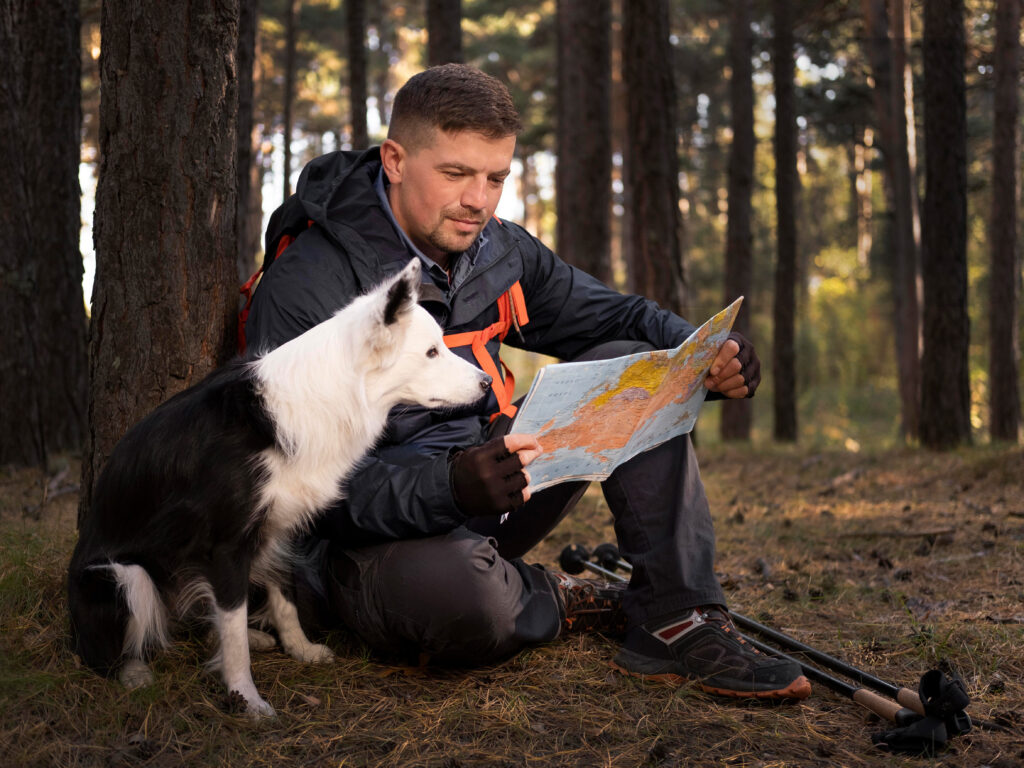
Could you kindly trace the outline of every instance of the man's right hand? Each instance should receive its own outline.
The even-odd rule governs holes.
[[[522,505],[530,498],[529,475],[523,468],[533,461],[543,451],[533,435],[511,434],[462,451],[453,458],[450,473],[453,495],[460,510],[470,516],[503,515]]]

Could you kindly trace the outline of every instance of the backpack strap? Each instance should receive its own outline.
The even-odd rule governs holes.
[[[294,241],[299,233],[286,233],[278,239],[275,251],[272,258],[267,259],[265,254],[263,263],[239,289],[239,293],[245,297],[245,303],[238,316],[238,329],[237,346],[239,354],[244,354],[247,346],[245,331],[245,327],[250,311],[255,286],[264,272]],[[311,227],[314,222],[310,218],[306,223],[306,228]]]
[[[491,387],[498,401],[499,410],[490,416],[490,420],[494,421],[499,415],[514,416],[518,408],[512,403],[515,386],[515,378],[510,368],[498,357],[505,376],[499,374],[498,368],[486,348],[487,342],[496,337],[502,342],[514,324],[517,330],[529,322],[524,294],[518,280],[504,293],[498,298],[499,320],[488,327],[480,330],[444,335],[444,342],[449,349],[469,345],[478,364],[492,379]]]

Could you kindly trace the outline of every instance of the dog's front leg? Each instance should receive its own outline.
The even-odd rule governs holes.
[[[274,717],[275,711],[258,693],[252,678],[247,628],[248,618],[247,602],[243,600],[240,606],[226,610],[217,602],[214,608],[214,620],[220,643],[220,665],[224,683],[230,695],[236,693],[244,699],[249,713],[256,717]]]
[[[249,714],[254,717],[271,717],[275,715],[273,708],[258,693],[252,678],[248,631],[248,611],[247,598],[250,569],[250,563],[244,548],[240,548],[235,541],[214,547],[207,572],[214,596],[214,622],[220,643],[219,653],[221,670],[224,682],[230,696],[239,695],[244,699]]]
[[[270,618],[277,632],[281,645],[288,654],[297,660],[309,663],[325,663],[335,660],[335,654],[325,645],[311,643],[306,636],[298,619],[297,609],[293,603],[285,597],[278,585],[268,584],[267,589]]]

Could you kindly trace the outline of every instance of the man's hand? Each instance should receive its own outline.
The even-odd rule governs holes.
[[[752,343],[741,334],[734,331],[728,337],[711,366],[705,385],[709,391],[720,393],[728,398],[748,398],[753,396],[761,380],[760,369],[761,365]]]
[[[533,435],[511,434],[462,451],[454,456],[450,470],[450,481],[455,500],[461,511],[470,516],[501,515],[520,507],[530,498],[529,475],[523,468],[533,461],[543,451]]]

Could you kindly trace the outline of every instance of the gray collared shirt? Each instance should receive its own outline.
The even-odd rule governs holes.
[[[388,183],[381,167],[375,182],[375,189],[382,207],[394,228],[410,253],[420,258],[427,272],[436,284],[450,295],[465,281],[483,248],[488,244],[488,238],[482,233],[464,253],[452,255],[452,269],[450,275],[434,261],[425,255],[411,240],[395,219],[387,194]]]

